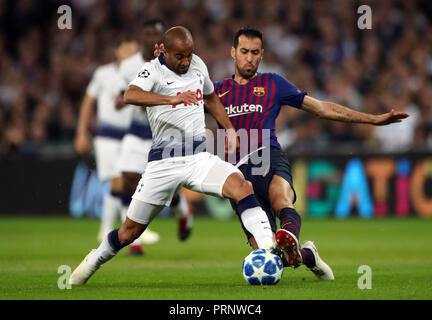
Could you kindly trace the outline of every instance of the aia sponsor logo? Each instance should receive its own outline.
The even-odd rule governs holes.
[[[201,90],[199,89],[197,89],[196,92],[196,97],[199,104],[203,99],[203,94]],[[182,105],[186,107],[186,106],[190,106],[192,104],[190,104],[182,103],[184,104],[172,105],[172,108],[177,108],[175,107],[180,106]],[[177,92],[177,96],[183,93],[181,92]],[[189,92],[190,92],[190,90],[186,91]]]

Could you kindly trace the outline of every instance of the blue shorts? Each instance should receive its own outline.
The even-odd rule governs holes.
[[[273,232],[276,232],[277,228],[276,221],[276,215],[270,205],[269,198],[269,185],[274,175],[278,175],[288,181],[294,192],[294,203],[296,200],[296,195],[294,190],[290,164],[287,155],[281,149],[271,146],[270,149],[270,159],[269,163],[266,163],[255,165],[249,162],[239,166],[239,170],[244,174],[245,179],[252,183],[256,198],[260,202],[262,209],[266,212]],[[252,169],[255,167],[260,167],[264,165],[266,167],[264,175],[256,175],[252,174]],[[242,223],[243,229],[246,235],[249,240],[252,236],[245,228]],[[236,203],[231,199],[231,205],[238,215]]]

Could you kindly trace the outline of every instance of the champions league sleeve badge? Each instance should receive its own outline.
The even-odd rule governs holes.
[[[143,78],[147,78],[150,74],[148,70],[146,69],[142,71],[138,74],[138,77]]]

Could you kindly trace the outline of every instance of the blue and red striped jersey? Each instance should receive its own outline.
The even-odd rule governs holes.
[[[254,79],[243,85],[239,84],[231,78],[228,78],[223,81],[214,83],[215,91],[220,100],[224,106],[229,118],[239,134],[240,139],[245,139],[247,134],[248,144],[248,152],[241,150],[242,155],[255,151],[259,147],[269,144],[280,149],[280,145],[275,134],[275,121],[281,110],[281,106],[288,105],[293,107],[300,108],[307,93],[298,89],[284,77],[274,73],[259,73]]]

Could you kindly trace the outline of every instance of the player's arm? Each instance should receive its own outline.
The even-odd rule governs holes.
[[[195,92],[185,92],[176,96],[170,96],[162,95],[147,91],[142,90],[140,87],[134,85],[130,85],[126,91],[124,95],[124,103],[129,104],[145,107],[150,107],[160,105],[176,105],[181,103],[190,104],[198,104],[198,101]]]
[[[212,94],[203,96],[205,105],[206,108],[209,112],[221,126],[225,129],[234,129],[234,127],[229,119],[225,110],[222,104],[219,99],[216,95],[214,91]]]
[[[315,115],[323,119],[335,120],[338,121],[352,123],[362,123],[375,125],[379,126],[399,122],[410,116],[407,113],[394,111],[379,115],[374,115],[353,110],[335,103],[319,100],[305,95],[301,108],[306,111]]]
[[[230,120],[226,112],[224,107],[217,96],[214,91],[211,95],[204,95],[203,100],[204,98],[205,107],[214,118],[220,125],[223,128],[227,130],[227,138],[228,142],[227,147],[227,152],[231,153],[240,147],[239,146],[235,129]]]
[[[75,138],[74,143],[75,150],[78,154],[83,155],[90,151],[91,147],[90,139],[88,133],[88,128],[95,103],[95,98],[87,94],[86,94],[81,104],[80,108],[78,124]]]

